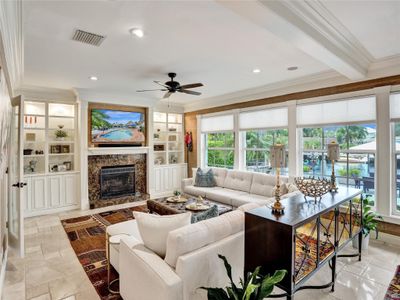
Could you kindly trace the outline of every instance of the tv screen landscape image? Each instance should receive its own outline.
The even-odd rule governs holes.
[[[97,144],[126,144],[141,145],[145,143],[145,128],[144,113],[105,109],[91,109],[91,135],[92,143]]]

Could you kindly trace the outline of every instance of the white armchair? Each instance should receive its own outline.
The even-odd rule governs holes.
[[[182,287],[183,287],[182,280],[168,264],[163,259],[153,252],[145,247],[142,242],[140,242],[133,237],[127,237],[122,239],[120,246],[120,293],[124,300],[148,300],[152,299],[173,300],[182,300],[183,296]]]
[[[124,300],[207,300],[206,291],[198,288],[202,286],[217,287],[224,287],[229,284],[223,263],[218,257],[218,253],[226,256],[232,267],[233,277],[236,283],[243,274],[244,258],[244,211],[259,206],[253,203],[217,217],[179,228],[170,232],[168,236],[166,258],[162,258],[144,246],[140,236],[138,236],[136,221],[130,221],[108,226],[107,234],[118,234],[122,232],[126,233],[130,226],[132,235],[122,238],[119,247],[110,252],[112,265],[118,270],[120,277],[120,293]]]

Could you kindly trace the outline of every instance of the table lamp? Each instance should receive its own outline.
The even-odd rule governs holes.
[[[327,156],[330,161],[331,161],[332,167],[331,182],[331,186],[330,191],[333,192],[337,192],[338,188],[336,184],[336,178],[335,174],[334,167],[335,160],[338,160],[340,156],[340,150],[339,145],[337,142],[333,141],[327,145],[328,149]]]
[[[286,161],[285,146],[281,144],[277,144],[270,147],[270,164],[272,168],[276,168],[276,174],[277,178],[275,194],[275,201],[271,207],[273,213],[282,214],[284,211],[284,207],[280,202],[280,168],[284,168],[285,166]]]

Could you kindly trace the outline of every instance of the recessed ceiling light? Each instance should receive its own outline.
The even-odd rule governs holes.
[[[142,38],[144,35],[144,33],[142,29],[138,28],[133,28],[128,31],[133,35],[138,36],[136,37]]]
[[[288,67],[287,70],[290,71],[294,71],[298,69],[298,67],[296,66],[290,66],[292,67]]]
[[[253,69],[253,73],[259,73],[262,71],[260,69],[256,68],[257,69]]]
[[[97,81],[98,79],[98,77],[94,76],[90,76],[89,79],[93,81]]]

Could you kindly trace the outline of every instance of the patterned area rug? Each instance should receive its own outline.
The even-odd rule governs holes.
[[[400,298],[400,264],[397,268],[393,278],[387,290],[384,300],[399,300]]]
[[[70,241],[71,245],[75,252],[86,273],[96,290],[102,300],[112,300],[123,299],[118,295],[110,294],[107,287],[107,272],[106,249],[106,236],[105,234],[107,226],[113,224],[133,219],[132,211],[147,211],[147,204],[125,209],[109,211],[97,214],[68,219],[61,221]],[[111,280],[117,278],[118,273],[112,268],[111,276]]]

